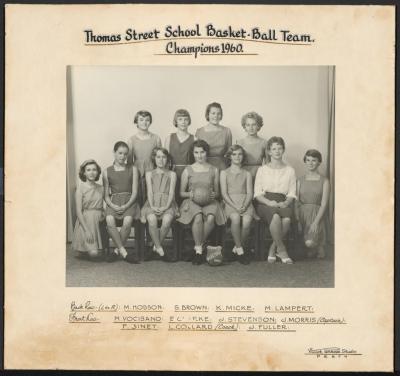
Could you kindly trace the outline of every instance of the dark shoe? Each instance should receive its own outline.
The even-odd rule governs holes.
[[[140,262],[136,256],[135,254],[131,253],[130,253],[124,258],[124,262],[125,261],[131,264],[139,264]]]
[[[242,264],[245,265],[251,264],[250,263],[250,261],[247,255],[245,254],[241,254],[243,255],[237,255],[237,261]]]
[[[108,252],[105,258],[105,261],[111,263],[111,262],[115,262],[118,258],[118,255],[113,251],[109,252]]]
[[[200,265],[202,264],[204,260],[203,259],[203,255],[201,254],[196,253],[193,258],[192,263],[194,265]]]

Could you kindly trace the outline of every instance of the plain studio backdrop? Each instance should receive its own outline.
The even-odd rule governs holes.
[[[95,159],[103,169],[113,163],[113,147],[116,141],[125,141],[137,131],[133,121],[136,112],[140,110],[150,111],[154,120],[149,130],[159,135],[163,143],[168,134],[177,131],[172,122],[176,109],[187,109],[192,117],[189,132],[194,134],[196,129],[206,124],[205,110],[208,103],[217,102],[222,105],[223,113],[221,124],[232,129],[233,142],[246,136],[241,124],[241,118],[246,112],[255,111],[263,117],[264,124],[258,135],[267,139],[273,136],[282,136],[286,144],[285,161],[295,168],[297,177],[305,173],[303,158],[305,151],[312,148],[318,149],[322,154],[323,162],[320,168],[322,174],[333,179],[334,89],[334,68],[326,66],[290,66],[268,67],[244,66],[240,67],[226,66],[179,67],[175,66],[72,66],[67,68],[67,132],[68,136],[67,181],[68,238],[71,239],[72,224],[75,220],[73,198],[78,178],[79,165],[86,159]],[[328,216],[333,217],[333,202]]]

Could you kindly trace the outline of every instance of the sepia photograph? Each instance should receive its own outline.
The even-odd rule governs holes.
[[[5,150],[4,365],[6,369],[228,371],[393,371],[393,285],[395,93],[395,6],[214,4],[10,4],[5,7]],[[120,349],[134,349],[132,355]]]
[[[271,288],[333,288],[335,278],[334,226],[335,120],[335,66],[68,66],[66,71],[67,89],[67,118],[66,287],[248,287]]]

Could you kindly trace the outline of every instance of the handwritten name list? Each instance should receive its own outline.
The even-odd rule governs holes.
[[[304,326],[327,325],[334,325],[338,326],[347,324],[345,318],[320,315],[312,305],[273,305],[267,304],[260,306],[231,304],[233,305],[176,304],[169,306],[158,304],[141,304],[97,303],[89,300],[82,302],[72,301],[69,308],[68,322],[72,324],[100,324],[113,323],[118,330],[166,331],[217,332],[215,331],[234,332],[242,331],[251,332],[280,332],[295,333]]]

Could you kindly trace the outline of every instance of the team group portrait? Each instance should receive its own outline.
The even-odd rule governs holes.
[[[334,287],[334,66],[163,67],[86,67],[72,66],[67,69],[67,212],[66,286],[115,287]]]

